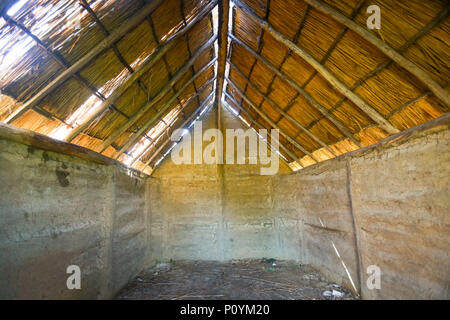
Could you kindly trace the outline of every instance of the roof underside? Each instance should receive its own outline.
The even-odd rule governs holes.
[[[224,80],[224,86],[218,89],[224,105],[257,130],[278,128],[280,132],[280,153],[295,170],[374,143],[392,134],[438,117],[449,111],[448,103],[450,64],[448,1],[342,0],[260,0],[230,1],[229,22],[221,20],[225,1],[201,0],[129,1],[125,0],[79,1],[20,0],[2,2],[0,24],[0,121],[8,123],[91,149],[149,173],[173,145],[169,137],[174,129],[189,126],[214,100],[217,78]],[[367,30],[367,7],[374,4],[381,8],[381,30]],[[228,32],[228,41],[217,43],[222,28]],[[222,71],[219,52],[225,52],[226,68]],[[375,40],[358,31],[358,26],[364,28]]]

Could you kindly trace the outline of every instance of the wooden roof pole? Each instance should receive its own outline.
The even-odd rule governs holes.
[[[6,12],[6,10],[7,10],[13,5],[16,0],[2,0],[4,1],[0,1],[0,13]]]
[[[303,126],[296,120],[282,109],[279,105],[265,94],[263,93],[248,79],[248,85],[255,91],[263,97],[265,101],[267,101],[283,116],[303,131],[310,137],[324,148],[328,150],[332,155],[337,156],[333,149],[332,149],[325,143],[320,139],[308,130]],[[230,66],[244,78],[246,78],[244,74],[228,59]]]
[[[449,11],[449,7],[445,7],[445,8],[423,28],[416,34],[405,42],[397,51],[401,54],[405,52],[414,44],[431,30],[442,22],[448,15]],[[389,60],[380,64],[374,69],[358,80],[349,88],[353,91],[358,87],[371,78],[382,72],[382,71],[390,66],[394,62],[393,60]],[[330,113],[335,110],[347,99],[343,97],[330,109]],[[396,108],[395,110],[392,110],[390,114],[386,116],[386,119],[390,119],[395,111],[400,108]],[[314,124],[324,118],[322,117],[318,119],[313,121],[309,126]],[[429,90],[425,96],[432,94]],[[411,103],[416,102],[416,99],[412,99]],[[446,86],[443,87],[446,89]]]
[[[168,109],[176,98],[180,94],[198,77],[207,69],[215,63],[216,59],[216,57],[212,60],[195,74],[177,93],[176,95],[173,95],[171,99],[159,110],[158,110],[157,114],[150,119],[134,134],[132,136],[118,152],[113,158],[116,159],[124,152],[133,144],[134,144],[140,135],[147,130],[149,130],[155,123]],[[133,116],[136,120],[141,117],[144,113],[144,108],[141,108],[135,116]],[[117,136],[118,129],[114,135]],[[111,144],[113,141],[111,138]]]
[[[108,37],[103,40],[70,67],[64,71],[26,102],[5,120],[6,123],[10,123],[22,115],[29,109],[36,105],[47,95],[75,73],[79,71],[101,53],[107,49],[140,23],[160,5],[164,0],[156,0],[151,2],[144,7],[137,13],[120,26],[113,31],[111,33]]]
[[[442,101],[448,106],[450,106],[450,94],[445,90],[424,71],[387,44],[370,32],[352,20],[348,18],[331,8],[315,0],[306,0],[304,1],[316,9],[326,14],[355,32],[364,39],[369,42],[402,67],[419,79],[424,84]]]
[[[94,20],[101,30],[102,32],[105,36],[109,36],[110,34],[109,32],[104,25],[100,20],[97,15],[86,0],[79,0],[80,5],[85,9]],[[134,72],[133,68],[129,65],[118,49],[116,45],[117,44],[112,44],[111,48],[112,48],[116,56],[123,65],[127,68],[130,73]]]
[[[227,98],[231,100],[236,107],[242,112],[244,112],[251,122],[257,125],[263,129],[267,129],[262,125],[247,112],[244,108],[240,106],[236,100],[229,94],[225,90],[224,94]],[[292,160],[293,161],[297,161],[297,157],[288,149],[280,142],[278,142],[278,144],[282,150],[286,152]],[[298,164],[302,167],[301,163]],[[271,144],[267,141],[267,143]]]
[[[183,21],[184,26],[188,25],[186,14],[185,16],[185,11],[186,7],[185,4],[185,0],[180,0],[180,10]],[[190,59],[192,56],[191,39],[189,33],[185,35],[187,46],[189,57]],[[197,92],[198,94],[198,89],[194,81],[193,86],[196,94]],[[201,96],[197,95],[197,100],[199,106],[201,103],[200,97]],[[192,74],[195,74],[195,70],[194,66],[191,66],[191,70]],[[186,118],[185,114],[183,109],[182,113],[184,118]],[[210,22],[212,19],[212,15],[209,15]],[[153,31],[154,29],[154,24],[152,27]],[[178,101],[181,105],[181,103],[178,98]],[[211,23],[212,27],[213,23]]]
[[[53,49],[48,45],[43,42],[42,40],[32,33],[30,29],[29,29],[21,23],[15,20],[9,16],[5,13],[2,13],[1,15],[7,23],[20,29],[35,41],[38,47],[39,47],[43,50],[51,57],[61,66],[65,69],[68,69],[71,65],[57,50]],[[91,84],[83,77],[77,72],[71,76],[82,84],[86,88],[92,92],[95,96],[104,101],[106,99],[103,94],[98,91],[98,89]],[[30,108],[37,112],[42,114],[42,112],[50,114],[45,110],[36,105]],[[68,124],[62,119],[60,119],[54,115],[50,116],[60,121],[70,127],[72,126]],[[122,116],[128,117],[113,105],[110,105],[114,110],[119,112]],[[46,116],[45,114],[42,115]]]
[[[204,108],[208,103],[210,103],[212,98],[215,92],[211,92],[211,93],[197,109],[197,110],[193,112],[191,116],[182,123],[179,127],[180,128],[184,127],[185,126],[197,116]],[[145,163],[144,168],[148,166],[149,166],[150,162],[162,151],[162,149],[172,140],[169,138],[165,140],[165,141],[152,155]]]
[[[258,114],[274,128],[279,130],[280,134],[282,135],[292,144],[298,149],[304,153],[312,158],[314,162],[319,162],[319,160],[302,146],[288,135],[276,124],[261,110],[255,106],[253,102],[245,96],[243,92],[228,78],[226,78],[227,82],[232,85],[235,90]]]
[[[155,42],[159,45],[160,45],[160,40],[156,31],[154,23],[153,18],[149,16],[147,19]],[[171,69],[166,56],[163,56],[162,58],[165,68],[166,71],[169,77],[170,80],[173,76]],[[191,51],[189,49],[189,43],[188,34],[185,35],[185,40],[188,48],[189,58],[187,59],[191,59],[192,57]],[[172,93],[175,94],[175,90],[172,86]],[[184,1],[180,0],[180,4],[182,5]],[[185,24],[185,20],[182,14],[183,22]],[[182,104],[181,103],[177,97],[178,104]],[[182,9],[181,6],[180,9]]]
[[[213,7],[212,4],[215,2],[212,2],[203,9],[201,13],[184,28],[170,38],[157,50],[150,56],[148,61],[142,64],[125,80],[123,84],[114,90],[111,94],[99,107],[97,111],[76,128],[66,140],[66,141],[71,141],[86,128],[103,112],[116,100],[135,82],[144,74],[149,71],[154,64],[165,55],[165,53],[173,47],[177,39],[183,35],[194,26],[194,25],[211,11]]]
[[[345,125],[344,125],[337,119],[323,106],[318,102],[308,93],[302,88],[298,85],[290,78],[270,63],[270,62],[259,55],[252,49],[242,41],[235,36],[229,33],[229,37],[243,47],[257,58],[262,62],[272,71],[278,76],[299,92],[308,102],[312,106],[321,113],[329,120],[349,139],[358,146],[361,146],[358,140],[356,140],[352,134]]]
[[[219,31],[218,44],[219,49],[218,52],[218,61],[216,91],[215,99],[215,103],[217,106],[217,127],[220,131],[221,127],[221,113],[222,93],[224,84],[226,65],[227,52],[228,44],[228,36],[229,6],[229,0],[218,0],[218,33]]]
[[[159,101],[162,99],[171,91],[174,84],[182,78],[190,67],[195,63],[198,57],[205,50],[210,48],[206,45],[197,52],[170,80],[158,93],[154,98],[147,102],[137,110],[135,114],[112,133],[100,146],[99,151],[101,153],[129,128],[133,125]],[[207,64],[194,75],[191,78],[178,92],[173,94],[169,102],[172,103],[184,89],[188,86],[205,70],[211,65],[211,61]],[[170,103],[166,103],[166,105],[160,110],[162,110]],[[210,44],[209,42],[206,44]]]
[[[344,26],[337,36],[336,36],[331,45],[326,51],[323,57],[319,60],[321,64],[325,64],[328,59],[339,43],[345,35],[348,30],[348,28]],[[350,19],[354,19],[368,0],[358,0],[356,7],[352,11],[350,15]],[[308,78],[302,85],[303,90],[314,78],[317,74],[317,70],[314,70]],[[292,108],[298,96],[298,94],[292,98],[285,110],[287,112]],[[309,129],[318,122],[324,118],[323,114],[317,119],[311,122],[306,128]],[[298,37],[292,42],[297,43]],[[307,8],[311,8],[307,3]],[[342,99],[343,100],[347,99],[344,96]],[[282,119],[281,116],[277,123]],[[353,91],[353,87],[349,89]],[[281,66],[278,68],[281,69]]]
[[[179,119],[179,115],[169,123],[165,124],[164,128],[161,131],[155,138],[151,139],[151,144],[146,149],[142,150],[139,154],[135,156],[135,159],[131,162],[130,166],[132,166],[139,160],[141,156],[149,150],[160,138],[169,128],[173,126],[175,122]],[[198,89],[198,91],[187,100],[185,101],[184,106],[180,104],[182,108],[179,113],[184,112],[184,110],[194,99],[199,98],[200,94],[210,85],[217,79],[213,78],[207,82]],[[201,105],[201,102],[200,104],[197,105]]]
[[[327,50],[324,56],[320,59],[320,64],[324,64],[328,59],[339,43],[345,35],[349,28],[345,27],[339,32],[339,33],[333,41],[331,45]],[[352,19],[356,17],[362,8],[368,0],[359,0],[359,1],[356,6],[352,11],[350,16]],[[318,70],[314,70],[314,71],[302,86],[304,88],[309,84],[316,75]]]
[[[263,39],[265,36],[265,30],[261,28],[259,35],[257,35],[256,40],[256,53],[261,54],[263,47]],[[246,82],[242,92],[247,93],[248,82],[251,77],[259,59],[255,59],[249,69],[248,76],[245,81]],[[264,20],[268,20],[269,18],[270,12],[271,0],[267,0],[265,9]],[[272,76],[272,78],[267,88],[267,93],[270,91],[276,76]],[[236,20],[236,7],[234,7],[232,13],[232,18],[233,24]],[[234,30],[230,30],[229,33],[234,33]],[[286,55],[286,59],[289,54],[289,49]],[[241,97],[240,104],[242,104],[243,100]],[[261,102],[258,106],[258,108],[261,108]],[[281,66],[284,62],[284,57],[281,64]],[[231,51],[229,57],[231,59]],[[303,15],[306,17],[306,14]]]
[[[353,92],[343,83],[339,80],[319,62],[307,52],[292,42],[283,35],[277,31],[266,21],[260,18],[246,5],[238,0],[232,0],[235,4],[249,14],[270,34],[279,42],[285,45],[309,64],[325,79],[363,111],[373,120],[380,125],[383,129],[392,134],[400,131],[395,127],[373,108],[369,105],[361,98]]]
[[[248,125],[243,119],[239,118],[244,124],[256,131],[255,127],[250,126],[253,124],[258,126],[262,129],[266,129],[261,125],[252,117],[250,116],[246,110],[241,107],[237,107],[239,111],[239,112],[243,112],[249,117],[250,121],[250,125]],[[269,147],[271,151],[277,151],[268,140],[269,136],[268,137],[266,141],[263,140],[260,135],[257,135],[259,139]],[[286,160],[284,155],[280,156],[281,160],[286,164],[289,166],[289,162]],[[285,148],[278,140],[278,146],[286,152],[287,148]],[[229,96],[225,91],[223,96],[228,97],[231,101],[231,96]],[[232,108],[228,102],[229,108]],[[294,159],[293,162],[297,158],[292,158]],[[236,102],[237,101],[233,100],[232,101]]]

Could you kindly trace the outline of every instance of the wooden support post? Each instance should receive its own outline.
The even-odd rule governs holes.
[[[257,16],[253,11],[253,10],[239,0],[233,0],[234,3],[241,8],[259,22],[262,27],[278,41],[294,52],[314,68],[325,79],[363,111],[373,120],[389,133],[393,134],[400,131],[396,128],[385,119],[379,113],[356,94],[346,87],[346,85],[339,80],[312,56],[304,50],[292,42],[283,35],[277,31],[267,22]]]

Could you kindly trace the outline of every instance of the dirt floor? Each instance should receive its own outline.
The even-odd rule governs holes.
[[[270,299],[285,300],[349,300],[358,299],[350,291],[328,281],[316,270],[309,266],[301,265],[292,262],[278,261],[271,259],[261,260],[240,260],[226,263],[198,261],[179,261],[168,263],[161,263],[144,270],[118,294],[117,299],[183,300],[239,299],[246,300]]]

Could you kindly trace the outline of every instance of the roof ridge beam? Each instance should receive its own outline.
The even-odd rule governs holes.
[[[116,42],[145,19],[147,15],[151,14],[164,0],[156,0],[151,2],[144,7],[137,13],[116,29],[112,31],[110,35],[99,43],[92,49],[70,67],[64,71],[31,98],[5,120],[6,123],[10,123],[25,113],[29,109],[38,104],[41,100],[75,73],[79,71],[97,56]]]
[[[424,84],[442,101],[448,106],[450,106],[450,94],[448,93],[424,71],[408,59],[402,55],[386,43],[364,28],[362,27],[352,20],[341,14],[335,10],[315,0],[306,0],[304,1],[316,9],[326,14],[350,29],[381,51],[400,66],[412,74]]]
[[[142,133],[150,128],[164,113],[171,105],[178,95],[182,93],[190,84],[206,70],[214,64],[217,58],[215,58],[212,60],[201,69],[174,95],[172,97],[157,113],[157,114],[147,121],[125,144],[113,158],[116,159],[132,145]],[[135,121],[146,113],[145,107],[139,110],[138,114],[131,119],[135,120]],[[118,136],[114,140],[110,139],[107,140],[108,146],[120,135],[114,134],[114,136]],[[102,149],[105,150],[107,146],[106,147],[106,143],[102,145]],[[126,131],[122,130],[125,126],[120,129],[122,133]],[[162,98],[165,95],[161,95]],[[152,102],[148,104],[150,106]],[[120,132],[118,130],[114,132]]]
[[[277,103],[262,92],[248,79],[248,83],[253,90],[263,97],[265,101],[269,102],[278,112],[303,131],[311,138],[318,143],[324,148],[328,150],[333,156],[338,156],[328,145],[315,135],[307,129],[291,116],[282,109]],[[245,78],[244,74],[229,60],[230,66],[238,72],[241,76]]]
[[[400,131],[396,128],[377,111],[369,105],[359,96],[353,92],[343,83],[338,79],[319,62],[303,49],[299,47],[273,28],[268,22],[258,17],[253,11],[253,10],[239,0],[232,0],[235,4],[249,14],[270,34],[279,42],[285,45],[309,64],[326,80],[337,89],[340,93],[344,95],[369,116],[373,120],[381,126],[385,130],[391,134],[397,133]]]
[[[274,128],[279,130],[280,134],[284,136],[288,141],[305,154],[311,157],[314,162],[318,163],[319,161],[318,159],[302,146],[296,141],[287,134],[276,124],[261,110],[255,106],[253,102],[248,98],[245,95],[237,86],[238,85],[234,84],[228,77],[226,79],[229,84],[231,84],[236,91],[258,114]]]
[[[267,67],[301,94],[308,102],[308,103],[322,114],[329,120],[349,139],[359,147],[361,146],[359,141],[355,139],[355,138],[345,125],[343,124],[336,118],[323,106],[317,101],[308,93],[302,88],[298,85],[290,78],[274,66],[268,61],[257,53],[242,41],[235,36],[231,34],[229,34],[233,41],[237,42],[239,44],[265,64]]]

